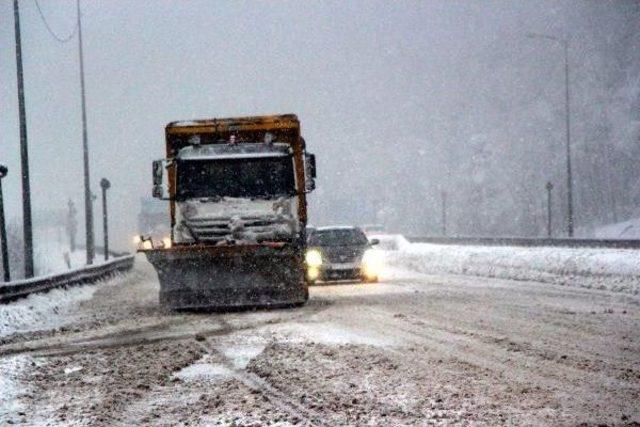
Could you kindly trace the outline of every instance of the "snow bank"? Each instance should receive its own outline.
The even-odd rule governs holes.
[[[595,238],[622,239],[636,239],[640,238],[640,218],[635,218],[625,221],[601,226],[595,229],[594,234]]]
[[[629,293],[635,295],[640,294],[640,254],[637,250],[629,249],[573,248],[539,247],[534,248],[514,247],[495,247],[444,245],[421,243],[413,243],[402,247],[400,251],[387,253],[387,261],[389,265],[425,273],[448,273],[533,281]]]
[[[0,305],[0,337],[7,336],[19,332],[53,329],[71,322],[70,314],[75,310],[74,303],[89,300],[97,288],[93,284],[66,289],[62,288],[52,290],[48,292],[32,294],[25,298],[6,305]]]
[[[65,288],[56,288],[46,292],[32,294],[25,298],[6,304],[0,304],[0,338],[16,333],[20,333],[55,329],[72,323],[76,320],[79,304],[84,301],[90,300],[98,289],[103,286],[118,286],[128,279],[127,274],[118,274],[114,276],[95,283]]]
[[[406,248],[410,245],[410,242],[403,236],[399,234],[372,234],[367,236],[370,241],[375,239],[379,240],[378,248],[382,250],[389,251],[394,251]]]
[[[35,242],[34,253],[36,272],[36,276],[41,276],[60,273],[75,269],[80,268],[86,265],[86,250],[78,248],[74,251],[70,251],[64,235],[62,235],[60,227],[49,227],[47,228],[39,228]],[[94,260],[94,264],[103,262],[104,258],[103,252],[96,251]]]

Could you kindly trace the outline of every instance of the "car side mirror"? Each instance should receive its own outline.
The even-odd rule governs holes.
[[[375,238],[370,240],[370,245],[378,245],[380,242],[380,240]]]

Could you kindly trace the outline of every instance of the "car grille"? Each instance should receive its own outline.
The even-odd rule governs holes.
[[[333,248],[325,251],[325,255],[328,261],[332,263],[350,263],[355,262],[359,259],[360,252],[358,249],[350,248],[341,248],[335,249]]]

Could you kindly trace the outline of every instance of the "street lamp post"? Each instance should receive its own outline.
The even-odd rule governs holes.
[[[571,153],[570,98],[569,65],[569,42],[568,38],[561,38],[543,34],[530,33],[526,35],[531,38],[540,38],[550,40],[558,43],[563,47],[564,59],[565,100],[565,128],[566,150],[566,167],[567,189],[567,232],[569,237],[574,237],[573,190],[572,168],[571,161]]]
[[[10,278],[9,259],[7,237],[5,223],[4,211],[3,202],[2,183],[2,179],[6,176],[8,172],[8,168],[5,166],[0,164],[0,228],[1,250],[3,264],[4,278],[4,282],[9,282]]]
[[[551,182],[547,182],[546,186],[545,186],[547,193],[547,235],[548,237],[552,237],[552,233],[551,229],[552,219],[551,215],[552,209],[551,207],[552,203],[552,193],[553,185]]]
[[[447,220],[446,216],[447,204],[446,206],[447,200],[447,194],[444,190],[441,193],[441,224],[442,234],[445,238],[447,235]]]
[[[106,192],[110,187],[110,183],[108,179],[102,178],[100,182],[100,185],[102,189],[102,194],[103,216],[103,226],[104,248],[104,257],[105,261],[108,260],[109,255],[108,232],[107,200]]]

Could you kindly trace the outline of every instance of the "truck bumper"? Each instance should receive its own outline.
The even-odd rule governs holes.
[[[249,308],[282,307],[303,304],[308,298],[308,289],[304,279],[302,251],[290,248],[277,249],[268,247],[246,248],[241,249],[212,247],[177,247],[168,249],[157,249],[144,251],[148,259],[157,271],[160,284],[160,305],[173,310],[207,310],[220,311]]]

